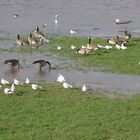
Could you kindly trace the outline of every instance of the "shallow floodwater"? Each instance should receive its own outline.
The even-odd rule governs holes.
[[[34,30],[35,26],[39,26],[44,32],[50,33],[69,34],[70,29],[74,29],[77,31],[77,35],[82,36],[105,36],[116,35],[121,30],[125,29],[135,33],[136,34],[140,33],[140,25],[139,27],[140,20],[140,16],[139,12],[140,6],[140,0],[114,0],[116,1],[110,0],[0,0],[0,18],[1,16],[0,25],[0,34],[5,34],[5,35],[9,34],[14,36],[18,34],[27,34]],[[122,21],[127,21],[131,19],[132,23],[125,25],[115,25],[115,19],[118,18]],[[54,23],[54,18],[55,14],[58,14],[58,24],[56,27]],[[19,14],[19,18],[14,18],[13,14]],[[42,25],[46,23],[47,27],[43,28]]]
[[[95,90],[104,90],[108,92],[107,96],[114,97],[122,96],[127,95],[131,95],[135,93],[140,93],[140,85],[139,87],[140,80],[140,76],[135,76],[125,75],[110,73],[100,72],[93,70],[85,70],[84,67],[82,71],[78,70],[75,70],[76,65],[77,66],[76,62],[66,59],[65,58],[61,59],[55,56],[42,54],[42,58],[40,53],[30,53],[32,54],[26,53],[15,53],[3,52],[0,56],[1,63],[0,64],[0,78],[3,78],[10,81],[12,83],[14,78],[18,79],[24,82],[27,76],[33,82],[37,82],[38,80],[42,80],[47,82],[56,83],[56,81],[58,74],[61,74],[65,76],[67,82],[73,85],[73,87],[77,87],[81,88],[84,84],[88,85],[89,88]],[[32,62],[37,59],[44,59],[50,61],[52,65],[52,69],[53,70],[49,71],[48,67],[45,68],[40,72],[36,66],[32,64]],[[11,67],[8,65],[3,63],[4,60],[10,58],[15,58],[19,59],[21,65],[19,70],[11,70]]]

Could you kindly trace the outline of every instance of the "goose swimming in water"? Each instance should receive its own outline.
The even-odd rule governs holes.
[[[38,64],[39,65],[39,69],[41,72],[42,67],[46,66],[48,63],[50,71],[51,69],[51,63],[49,61],[41,60],[37,60],[32,63],[33,64]]]
[[[20,65],[19,60],[15,59],[8,59],[6,60],[5,60],[3,64],[10,64],[11,66],[11,68],[15,68],[17,66],[19,70]]]

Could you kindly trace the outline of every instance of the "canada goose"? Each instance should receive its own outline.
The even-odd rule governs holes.
[[[34,47],[38,48],[39,47],[38,44],[38,40],[37,42],[36,38],[33,37],[31,33],[29,33],[28,41],[31,46]]]
[[[76,50],[76,53],[82,54],[85,55],[83,54],[88,54],[94,50],[87,48],[80,48]]]
[[[20,46],[24,46],[29,44],[28,40],[26,40],[20,37],[20,35],[18,33],[16,43]]]
[[[114,45],[118,44],[121,45],[122,43],[126,43],[126,41],[120,38],[119,37],[119,36],[114,37],[116,38],[107,39],[107,43]]]
[[[50,71],[51,69],[51,63],[49,61],[41,60],[37,60],[32,63],[33,64],[38,64],[39,65],[39,69],[41,72],[42,67],[46,66],[48,63]]]
[[[99,45],[91,45],[91,37],[89,37],[88,40],[87,48],[93,50],[94,51],[100,48],[100,47],[97,46]]]
[[[44,34],[40,31],[38,26],[36,26],[36,30],[34,31],[34,35],[35,37],[40,39],[42,45],[43,43],[44,40],[47,44],[49,41],[49,40],[45,38]]]
[[[131,34],[127,31],[126,30],[124,31],[125,37],[126,39],[130,40],[131,38]]]
[[[11,66],[11,68],[13,68],[17,66],[19,70],[20,62],[19,64],[19,60],[15,59],[8,59],[6,60],[5,60],[3,64],[10,64]]]

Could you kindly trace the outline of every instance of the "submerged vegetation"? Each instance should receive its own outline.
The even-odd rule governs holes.
[[[28,52],[37,52],[46,53],[44,54],[50,53],[55,54],[61,57],[66,57],[70,58],[74,60],[85,67],[98,69],[98,70],[102,71],[106,71],[122,73],[131,74],[140,74],[140,67],[139,63],[140,57],[139,59],[140,45],[140,39],[138,38],[133,38],[125,45],[129,48],[126,50],[117,50],[114,45],[112,49],[99,49],[92,53],[87,55],[76,54],[76,50],[77,49],[82,47],[80,46],[85,45],[87,45],[88,41],[88,39],[83,37],[64,37],[56,36],[52,35],[54,36],[50,36],[50,41],[48,44],[44,44],[44,45],[37,49],[33,49],[29,46],[25,46],[24,48],[19,48],[18,46],[12,45],[15,47],[7,48],[1,48],[1,51],[5,51],[14,52],[12,51],[25,53]],[[92,43],[90,44],[94,44],[107,45],[106,40],[108,39],[100,38],[94,38],[96,39],[92,39]],[[73,50],[71,49],[71,45],[75,45],[76,49]],[[59,46],[60,50],[57,50]]]
[[[6,95],[0,91],[0,107],[1,105],[0,114],[0,136],[1,140],[13,140],[18,139],[23,140],[27,139],[30,140],[32,139],[37,140],[39,139],[44,140],[49,139],[53,140],[60,139],[74,140],[79,139],[83,140],[88,139],[88,140],[95,139],[139,139],[140,135],[139,131],[140,125],[139,121],[140,111],[139,112],[140,104],[140,97],[138,96],[129,97],[121,99],[110,99],[100,95],[100,96],[93,93],[85,92],[84,93],[79,89],[64,89],[61,85],[49,84],[44,84],[42,90],[37,91],[33,91],[30,86],[18,86],[14,94],[12,95]]]

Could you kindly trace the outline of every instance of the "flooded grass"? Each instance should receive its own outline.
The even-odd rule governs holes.
[[[131,39],[127,45],[128,49],[126,50],[118,50],[114,47],[113,49],[108,50],[104,49],[100,49],[96,51],[91,54],[85,55],[76,54],[75,51],[77,50],[72,50],[71,47],[72,44],[78,48],[79,48],[83,45],[85,45],[88,43],[87,38],[69,37],[62,37],[58,38],[55,38],[50,41],[50,45],[49,50],[50,51],[53,53],[55,53],[60,56],[66,56],[75,60],[86,67],[93,68],[100,68],[97,70],[99,70],[122,73],[131,74],[140,74],[139,62],[140,58],[139,56],[140,46],[139,48],[140,42],[138,37],[137,39],[135,38]],[[98,38],[96,38],[92,40],[92,44],[97,44],[106,45],[106,39]],[[57,50],[57,46],[61,46],[62,48],[62,50]]]
[[[61,85],[49,84],[43,84],[43,89],[40,91],[35,91],[33,92],[30,86],[17,86],[17,89],[13,95],[6,95],[0,91],[0,107],[1,105],[0,113],[1,114],[0,121],[0,139],[13,140],[18,139],[22,140],[28,139],[28,140],[32,139],[36,140],[41,139],[41,140],[52,139],[64,139],[71,140],[82,139],[80,140],[91,139],[139,139],[140,135],[139,130],[140,127],[139,122],[140,110],[139,112],[140,104],[140,96],[134,96],[127,98],[119,99],[110,99],[103,96],[96,96],[96,93],[84,93],[79,89],[64,89]]]

